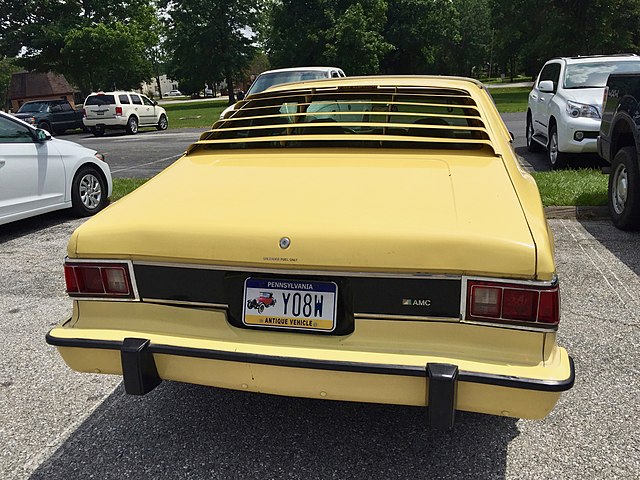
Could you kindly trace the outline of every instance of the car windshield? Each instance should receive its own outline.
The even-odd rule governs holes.
[[[47,111],[49,104],[41,102],[31,102],[22,105],[16,113],[31,113],[42,112]]]
[[[568,89],[589,88],[600,88],[606,86],[608,76],[613,73],[640,72],[640,60],[636,61],[614,61],[572,64],[567,66],[565,75],[564,88]]]
[[[261,92],[273,86],[293,82],[312,80],[327,78],[327,72],[316,70],[299,70],[297,71],[293,71],[266,73],[259,75],[255,81],[247,91],[247,95]]]

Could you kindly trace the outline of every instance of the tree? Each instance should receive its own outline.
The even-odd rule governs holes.
[[[0,57],[0,109],[4,109],[7,105],[7,96],[9,87],[13,73],[20,71],[22,69],[17,64],[14,58]]]
[[[354,2],[342,2],[348,5],[339,6],[337,11],[338,16],[333,23],[333,27],[326,32],[327,44],[323,55],[328,63],[338,65],[351,75],[380,74],[380,64],[386,53],[394,47],[383,39],[383,28],[386,21],[387,3],[383,0],[361,0]]]
[[[0,53],[11,56],[20,55],[19,61],[24,67],[41,71],[52,70],[63,74],[85,93],[96,88],[111,88],[115,82],[120,88],[133,88],[154,74],[146,51],[155,46],[158,40],[154,27],[157,22],[156,8],[152,0],[125,1],[107,0],[60,1],[52,0],[25,0],[18,2],[11,0],[0,0],[3,11],[7,8],[4,20],[0,22]],[[85,65],[89,71],[83,72]]]
[[[189,0],[178,2],[164,0],[163,4],[168,15],[167,23],[168,31],[164,45],[170,59],[168,65],[169,74],[180,82],[181,87],[191,93],[199,92],[206,83],[210,85],[224,78],[227,83],[230,104],[235,102],[233,91],[234,80],[250,63],[256,51],[253,41],[253,33],[258,21],[259,1],[221,0]]]

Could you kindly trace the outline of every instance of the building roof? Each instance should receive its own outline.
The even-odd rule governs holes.
[[[48,96],[57,96],[74,93],[74,89],[65,78],[63,75],[52,72],[32,72],[22,71],[24,72],[13,73],[8,94],[9,100]]]

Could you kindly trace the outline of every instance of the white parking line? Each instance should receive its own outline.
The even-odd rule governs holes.
[[[184,154],[182,153],[157,160],[141,164],[131,166],[124,168],[116,169],[112,169],[111,174],[125,171],[138,169],[138,168],[168,161],[178,159]]]

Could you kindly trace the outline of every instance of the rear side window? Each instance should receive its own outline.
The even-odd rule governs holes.
[[[116,104],[114,95],[92,95],[86,98],[85,105],[114,105]]]
[[[142,102],[139,96],[137,95],[131,95],[131,99],[133,104],[142,105]]]
[[[129,104],[131,103],[127,94],[122,94],[118,96],[121,104]]]

